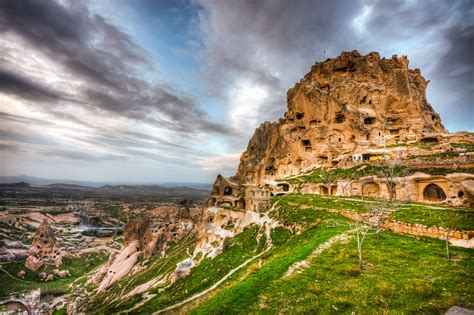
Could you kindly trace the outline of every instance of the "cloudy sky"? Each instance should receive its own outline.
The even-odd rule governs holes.
[[[277,120],[286,110],[286,91],[306,73],[315,62],[355,49],[364,54],[374,50],[386,57],[396,54],[409,56],[411,68],[420,68],[429,81],[428,99],[450,131],[474,130],[474,52],[474,1],[446,1],[266,0],[262,1],[214,0],[109,0],[82,1],[74,0],[0,0],[0,175],[28,175],[51,178],[112,182],[211,182],[219,172],[229,176],[235,172],[239,158],[255,128],[264,120]]]

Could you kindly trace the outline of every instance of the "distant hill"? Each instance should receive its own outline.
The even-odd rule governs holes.
[[[183,187],[192,188],[200,190],[207,190],[209,191],[212,185],[211,183],[178,183],[180,182],[149,183],[151,184],[126,182],[121,183],[115,182],[103,182],[83,181],[75,180],[53,179],[42,178],[25,175],[21,175],[17,176],[0,176],[0,184],[4,184],[21,183],[19,182],[28,183],[34,185],[49,185],[58,188],[74,188],[95,187],[97,188],[105,186],[121,186],[122,184],[128,186],[140,186],[144,187],[159,186],[163,188],[174,188]]]
[[[49,179],[36,177],[25,175],[21,175],[17,176],[0,176],[0,184],[12,183],[25,182],[30,184],[39,185],[63,184],[74,185],[84,186],[91,187],[99,187],[107,184],[108,183],[91,182],[87,181],[67,180]]]

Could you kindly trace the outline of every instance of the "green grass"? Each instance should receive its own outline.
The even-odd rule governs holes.
[[[366,314],[382,313],[386,309],[392,314],[407,313],[444,313],[450,306],[458,305],[472,309],[474,305],[474,251],[469,249],[451,248],[454,258],[449,261],[444,258],[444,245],[442,241],[411,238],[387,232],[367,238],[364,248],[365,270],[359,272],[356,244],[353,239],[347,244],[337,243],[312,260],[309,267],[300,274],[295,273],[289,278],[282,277],[292,262],[305,258],[309,252],[331,234],[329,229],[319,230],[315,228],[290,241],[281,250],[266,258],[266,263],[259,269],[220,292],[194,309],[191,314],[230,314],[314,313],[323,314],[335,312]]]
[[[319,168],[313,170],[308,174],[284,180],[292,184],[305,183],[321,183],[334,182],[338,180],[353,179],[353,180],[368,176],[375,175],[381,176],[389,170],[389,168],[384,166],[370,165],[365,165],[361,166],[357,166],[346,169],[335,169],[327,171],[327,170]],[[411,170],[405,166],[395,166],[393,169],[393,176],[405,176],[410,174]]]
[[[463,152],[474,152],[474,143],[453,143],[450,145],[457,149]]]
[[[358,212],[365,212],[370,211],[365,205],[363,200],[359,197],[350,197],[350,198],[335,196],[328,196],[312,194],[291,194],[284,196],[277,196],[272,199],[273,202],[279,201],[279,204],[286,205],[289,203],[295,203],[303,205],[313,206],[326,209],[341,209],[353,211]],[[371,202],[378,202],[378,199],[364,197],[364,200]],[[307,210],[310,211],[315,211],[313,210]]]
[[[461,230],[474,230],[474,209],[458,208],[432,209],[430,206],[417,204],[402,205],[400,209],[393,213],[392,217],[397,220],[411,223],[422,224],[428,226],[435,226],[455,228]]]
[[[264,263],[262,267],[257,269],[244,278],[230,286],[220,291],[213,297],[210,300],[206,301],[190,312],[192,314],[216,314],[235,313],[246,314],[258,312],[260,308],[259,299],[261,295],[268,290],[268,286],[282,277],[293,263],[304,259],[316,248],[322,243],[331,237],[345,230],[348,227],[327,227],[319,226],[308,229],[299,235],[286,239],[286,242],[278,242],[276,247],[262,258]],[[280,289],[274,288],[275,293]],[[278,313],[278,308],[273,311]],[[282,241],[283,237],[278,240]],[[280,308],[285,305],[280,305]]]
[[[474,208],[468,208],[454,207],[447,205],[432,205],[420,203],[394,203],[392,210],[396,210],[391,215],[393,219],[409,223],[423,224],[429,226],[451,227],[460,230],[474,230]],[[273,197],[272,201],[277,202],[284,207],[289,207],[287,214],[289,216],[288,220],[292,220],[297,223],[301,216],[292,217],[292,213],[299,213],[304,210],[289,206],[288,203],[297,203],[297,204],[314,206],[325,209],[336,209],[354,211],[364,213],[370,211],[368,206],[372,203],[387,203],[384,199],[367,198],[353,197],[325,196],[310,194],[289,194],[291,195]],[[307,208],[304,213],[317,212]]]
[[[16,278],[19,271],[22,270],[26,271],[26,275],[24,279],[13,279],[2,270],[0,270],[0,297],[4,297],[14,292],[18,292],[27,291],[39,288],[44,292],[53,291],[62,291],[66,292],[68,289],[68,285],[78,278],[106,261],[108,256],[102,255],[90,254],[92,255],[85,255],[79,258],[71,258],[67,257],[63,258],[63,265],[56,268],[62,270],[66,269],[70,271],[71,277],[64,279],[60,279],[56,277],[53,281],[48,282],[40,281],[38,277],[38,273],[43,272],[50,272],[57,267],[47,265],[39,269],[35,272],[30,271],[24,267],[24,263],[17,262],[11,263],[1,263],[2,269],[6,270],[11,275]],[[86,263],[87,258],[94,258],[93,262]]]
[[[259,285],[264,289],[248,294],[254,297],[245,304],[233,295],[223,300],[219,295],[198,307],[196,313],[211,313],[215,314],[228,313],[260,313],[269,314],[277,312],[290,313],[319,313],[324,314],[334,312],[365,314],[380,314],[386,309],[392,314],[411,313],[444,313],[450,306],[457,305],[472,309],[474,305],[474,250],[453,248],[454,258],[449,261],[444,258],[444,245],[442,241],[418,239],[398,235],[385,231],[377,237],[368,237],[364,246],[364,256],[366,269],[360,272],[357,266],[357,252],[355,240],[346,244],[337,243],[312,260],[309,268],[300,274],[295,274],[288,278],[278,278]],[[236,304],[235,311],[229,310],[228,306]]]

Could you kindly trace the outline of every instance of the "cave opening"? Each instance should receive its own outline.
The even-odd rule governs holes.
[[[341,113],[337,113],[339,114],[336,114],[334,121],[335,123],[340,124],[344,122],[345,120],[345,115]]]
[[[426,186],[423,192],[423,196],[425,200],[429,201],[438,202],[442,201],[446,199],[446,195],[444,191],[439,185],[433,183]]]

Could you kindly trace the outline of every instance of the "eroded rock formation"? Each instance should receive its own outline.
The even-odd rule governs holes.
[[[29,255],[25,263],[25,267],[33,271],[35,271],[45,264],[53,265],[58,266],[62,264],[62,254],[61,249],[57,242],[52,229],[47,220],[44,220],[33,237],[31,247],[29,251]]]
[[[464,145],[474,144],[474,134],[465,132],[449,134],[442,124],[439,116],[427,101],[426,88],[429,82],[421,74],[419,69],[409,69],[407,56],[382,58],[375,51],[364,56],[355,51],[343,53],[335,58],[316,63],[308,74],[287,93],[287,111],[282,119],[275,123],[266,122],[257,128],[240,160],[237,174],[229,179],[218,176],[209,199],[209,206],[224,205],[258,211],[263,208],[272,195],[291,192],[296,188],[281,181],[286,178],[302,174],[314,169],[348,168],[359,165],[395,161],[401,165],[414,165],[418,168],[449,168],[458,174],[453,177],[442,175],[411,183],[412,192],[405,194],[398,186],[399,197],[405,200],[420,201],[432,199],[449,200],[457,204],[465,204],[474,201],[466,197],[467,186],[464,182],[473,177],[454,168],[461,165],[463,169],[474,169],[474,151],[458,149]],[[372,197],[385,196],[387,182],[376,178],[369,183],[373,186],[365,188],[363,181],[354,187],[354,195],[368,191]],[[319,185],[310,193],[343,194],[340,183],[334,183],[334,187]],[[433,180],[444,192],[435,198],[423,197],[425,187]],[[417,161],[417,156],[434,156],[428,161]],[[455,161],[448,161],[445,157],[455,157]],[[232,190],[232,195],[224,192]],[[314,188],[306,188],[308,192]]]
[[[94,283],[99,283],[98,292],[101,292],[130,272],[141,255],[145,260],[155,254],[164,255],[170,243],[176,241],[180,241],[190,233],[194,227],[194,221],[190,214],[189,209],[185,206],[163,206],[149,212],[141,218],[130,222],[124,227],[124,243],[120,252],[111,255],[107,264],[102,267],[93,280]]]

